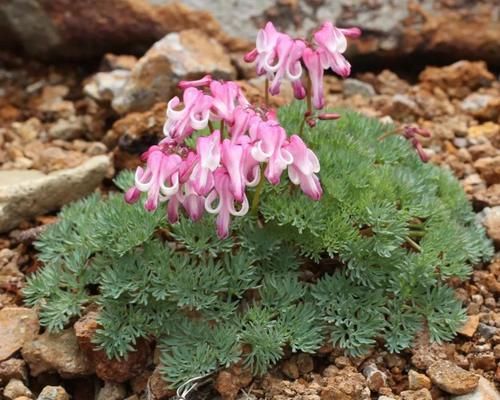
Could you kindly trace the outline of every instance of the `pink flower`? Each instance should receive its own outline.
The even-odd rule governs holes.
[[[272,80],[268,91],[273,95],[279,94],[281,81],[285,78],[291,82],[294,90],[294,94],[296,98],[301,99],[305,97],[305,89],[301,81],[302,71],[302,67],[300,61],[306,45],[302,40],[292,40],[288,35],[284,35],[278,40],[276,52],[277,62],[273,65],[268,65],[268,70],[273,73]]]
[[[235,209],[235,199],[231,189],[231,179],[227,171],[224,167],[220,167],[214,172],[215,187],[205,199],[205,208],[207,212],[214,214],[218,214],[216,221],[217,233],[220,238],[226,238],[229,234],[229,227],[231,216],[243,216],[249,211],[249,205],[246,195],[243,196],[241,207],[239,211]],[[212,206],[213,202],[218,198],[218,204],[214,209]]]
[[[351,66],[342,54],[344,53],[347,47],[347,43],[346,36],[355,37],[359,36],[362,32],[357,28],[341,29],[334,27],[331,22],[325,22],[318,31],[314,32],[314,41],[320,50],[321,60],[324,69],[332,68],[331,69],[342,77],[347,77],[350,73]]]
[[[267,121],[258,125],[256,134],[257,140],[251,151],[252,157],[259,162],[267,162],[267,167],[263,173],[271,184],[278,184],[282,173],[293,161],[292,155],[286,150],[287,138],[285,130],[278,124],[274,121]]]
[[[236,200],[241,202],[243,199],[245,189],[243,171],[243,146],[232,143],[229,139],[225,139],[222,144],[222,163],[230,177],[230,188],[232,193]]]
[[[258,76],[268,73],[272,73],[270,67],[276,56],[276,48],[278,40],[284,35],[276,30],[274,26],[271,22],[267,22],[266,26],[262,29],[258,31],[256,42],[256,48],[250,52],[246,54],[244,58],[246,62],[251,62],[256,61],[256,68]]]
[[[213,173],[219,166],[221,158],[221,142],[220,131],[216,130],[210,136],[202,136],[197,139],[196,148],[199,162],[195,163],[191,177],[195,190],[201,195],[205,195],[213,188]]]
[[[231,140],[234,144],[240,137],[246,133],[249,128],[251,119],[256,114],[252,110],[242,106],[238,106],[234,109],[233,116],[233,122],[229,129],[231,136]]]
[[[238,100],[244,99],[244,98],[238,85],[234,82],[227,82],[211,81],[210,88],[213,99],[212,110],[216,118],[227,122],[232,123],[234,119],[234,111]]]
[[[316,109],[322,109],[324,106],[323,81],[324,71],[323,67],[321,63],[321,51],[315,51],[308,47],[304,50],[303,55],[303,60],[305,65],[308,70],[312,85],[312,100],[313,104]]]
[[[194,88],[201,87],[205,87],[209,86],[212,81],[212,76],[208,74],[203,77],[197,80],[190,81],[186,81],[184,80],[179,82],[177,87],[183,90],[184,90],[191,87],[196,87]]]
[[[204,129],[208,124],[210,113],[209,111],[213,101],[212,97],[206,95],[201,91],[193,87],[189,87],[184,91],[183,98],[184,108],[180,110],[174,110],[181,103],[177,96],[173,98],[168,102],[167,113],[167,121],[164,126],[164,133],[167,138],[173,140],[178,143],[182,143],[184,139],[192,134],[196,130]]]
[[[178,169],[182,159],[176,154],[167,154],[158,146],[152,146],[147,153],[147,165],[145,170],[141,167],[137,168],[135,176],[135,188],[139,191],[149,193],[145,205],[145,209],[149,211],[154,211],[158,206],[159,201],[166,201],[178,192],[179,188],[179,176]],[[130,189],[127,193],[128,200],[138,200],[137,191]]]
[[[292,135],[290,138],[290,143],[286,148],[293,158],[293,162],[288,168],[288,175],[293,184],[300,185],[303,192],[313,200],[319,200],[322,195],[322,189],[318,178],[316,175],[320,170],[320,166],[319,161],[314,152],[307,147],[300,137],[296,135]]]

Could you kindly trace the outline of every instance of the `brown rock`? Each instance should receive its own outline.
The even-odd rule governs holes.
[[[472,337],[475,333],[479,324],[479,319],[480,321],[479,315],[472,315],[468,316],[467,320],[464,324],[458,331],[458,333],[464,336],[468,337]]]
[[[25,385],[22,381],[15,379],[11,379],[5,387],[3,391],[3,395],[8,399],[13,400],[21,396],[32,397],[32,393]]]
[[[137,57],[130,55],[119,55],[108,53],[104,55],[102,60],[100,69],[105,71],[120,70],[132,70],[137,62]]]
[[[494,75],[489,72],[486,65],[483,61],[474,62],[464,61],[459,61],[449,66],[440,68],[438,67],[428,67],[420,74],[419,78],[424,86],[433,87],[439,87],[451,97],[463,98],[473,91],[483,86],[489,86],[495,79]]]
[[[232,400],[236,399],[237,395],[239,392],[240,388],[238,379],[228,371],[221,371],[217,376],[214,386],[217,391],[221,396],[225,400]]]
[[[369,391],[365,378],[352,367],[346,367],[334,375],[325,378],[325,386],[321,392],[321,400],[354,400],[363,398]]]
[[[69,400],[70,398],[69,396],[63,387],[59,386],[45,386],[37,399],[38,400]]]
[[[478,171],[481,176],[489,185],[496,184],[500,183],[500,155],[493,157],[486,157],[478,159],[473,165],[476,170]]]
[[[481,205],[483,207],[491,207],[500,206],[500,184],[495,184],[490,186],[486,189],[479,190],[479,191],[473,194],[474,202]],[[500,282],[497,282],[499,286]],[[496,285],[491,285],[494,286]]]
[[[148,382],[148,391],[152,396],[152,400],[163,400],[175,395],[176,391],[169,387],[162,376],[158,366],[154,371],[150,378]]]
[[[372,363],[368,363],[363,369],[363,375],[365,376],[368,386],[371,391],[379,392],[381,388],[387,386],[387,377],[385,373],[378,368],[376,364]]]
[[[31,309],[19,307],[6,307],[0,310],[0,360],[4,360],[20,349],[24,344],[32,340],[37,335],[39,328],[39,324],[37,315],[35,311]]]
[[[154,44],[151,48],[137,63],[131,72],[131,76],[121,92],[113,100],[112,105],[115,110],[122,114],[132,111],[142,111],[146,110],[159,101],[166,101],[171,97],[179,80],[199,78],[206,74],[211,74],[214,78],[227,79],[235,78],[235,70],[231,64],[230,59],[221,45],[199,30],[192,29],[183,31],[179,33],[170,33]]]
[[[104,386],[99,391],[97,395],[96,400],[123,400],[126,396],[126,389],[124,385],[111,382],[105,382]]]
[[[482,270],[478,270],[473,272],[473,279],[476,284],[484,285],[487,289],[490,292],[494,295],[500,295],[500,281],[492,272]]]
[[[413,370],[410,370],[408,374],[408,379],[409,389],[411,390],[430,389],[432,385],[430,379],[425,375],[417,372]]]
[[[479,380],[479,376],[463,369],[451,362],[443,360],[440,360],[431,365],[428,370],[427,373],[433,384],[437,385],[442,390],[448,393],[457,395],[470,393],[477,387]]]
[[[30,342],[25,343],[22,349],[22,353],[24,360],[29,364],[31,375],[36,376],[44,372],[53,371],[58,372],[62,377],[69,378],[79,377],[89,375],[94,372],[90,360],[80,348],[74,330],[70,328],[58,333],[50,333],[47,331]]]
[[[215,384],[215,388],[219,393],[224,400],[232,400],[236,398],[241,388],[248,386],[251,382],[253,378],[251,371],[238,365],[233,365],[227,370],[221,371],[217,376]]]
[[[147,342],[143,340],[139,340],[136,345],[136,350],[128,353],[125,357],[118,359],[109,359],[104,351],[96,349],[92,343],[92,338],[99,326],[97,319],[98,314],[95,312],[90,312],[75,323],[74,328],[79,345],[90,360],[95,369],[95,373],[100,379],[113,382],[122,383],[142,373],[146,367],[151,351]]]
[[[400,392],[401,400],[432,400],[432,396],[429,390],[425,388],[423,388],[415,391],[411,390],[404,391]]]
[[[298,379],[300,375],[298,367],[296,360],[296,357],[291,357],[293,358],[288,359],[283,362],[281,366],[281,370],[285,376],[291,379]]]
[[[483,352],[485,353],[473,354],[470,358],[471,362],[471,366],[475,369],[480,369],[484,371],[491,371],[496,369],[497,365],[493,352]]]
[[[144,112],[133,112],[118,120],[113,124],[112,129],[108,131],[103,141],[110,149],[119,144],[119,150],[135,154],[140,154],[149,148],[152,144],[156,144],[163,136],[163,126],[165,122],[166,103],[161,102],[154,105],[151,110]]]
[[[484,215],[484,219],[483,223],[486,228],[489,237],[493,240],[496,245],[500,245],[500,206],[489,208],[485,208],[483,211]]]
[[[314,369],[314,361],[312,357],[308,354],[304,353],[300,353],[297,357],[297,365],[301,374],[304,375],[309,373],[313,371]]]
[[[436,343],[429,344],[427,334],[419,336],[413,348],[411,349],[412,353],[411,362],[418,369],[425,370],[431,366],[435,361],[452,358],[455,352],[453,345],[440,344]]]
[[[478,119],[483,120],[497,120],[500,115],[500,98],[494,95],[478,93],[472,93],[463,100],[460,105],[461,109],[471,115]]]
[[[471,138],[488,138],[494,140],[500,133],[500,125],[497,124],[490,121],[479,125],[475,125],[468,128],[468,136]],[[500,104],[499,107],[500,109]]]
[[[4,384],[12,379],[20,380],[26,382],[28,377],[28,374],[25,361],[21,359],[17,359],[11,358],[0,363],[0,385]]]

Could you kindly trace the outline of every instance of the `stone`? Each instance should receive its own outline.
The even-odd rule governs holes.
[[[477,93],[472,93],[465,98],[460,104],[461,109],[471,115],[478,119],[485,120],[497,120],[500,115],[500,98],[497,96],[487,94]]]
[[[478,332],[481,336],[487,340],[491,339],[497,333],[498,329],[496,327],[482,323],[480,323],[478,328]],[[497,281],[497,282],[500,286],[500,282]]]
[[[15,379],[11,379],[5,387],[3,391],[3,396],[10,400],[13,400],[19,397],[24,396],[31,398],[32,397],[32,393],[25,385],[21,380]]]
[[[489,237],[493,240],[495,244],[500,246],[500,206],[490,208],[488,207],[483,210],[482,213],[484,217],[483,223],[486,228]]]
[[[500,183],[500,155],[492,157],[487,157],[481,158],[474,162],[473,166],[479,173],[488,185],[496,184]]]
[[[493,384],[486,379],[482,377],[479,380],[477,388],[471,393],[459,396],[453,396],[451,400],[500,400],[500,394]]]
[[[22,380],[20,381],[26,382],[28,378],[28,373],[25,360],[12,358],[7,360],[0,362],[0,386],[13,379]]]
[[[159,101],[168,101],[174,93],[177,83],[181,80],[199,78],[206,74],[210,74],[215,78],[229,80],[235,78],[235,70],[231,63],[230,58],[220,44],[200,30],[191,29],[183,31],[170,33],[154,44],[151,48],[137,63],[131,71],[131,75],[124,87],[112,102],[112,106],[118,113],[123,114],[133,111],[145,111]]]
[[[309,373],[313,371],[314,369],[314,361],[312,357],[308,354],[304,353],[300,353],[297,357],[297,365],[301,374],[304,375]]]
[[[119,69],[108,72],[100,72],[94,75],[87,80],[84,86],[84,93],[95,100],[102,102],[111,102],[123,89],[130,77],[131,73],[129,70]]]
[[[67,119],[61,119],[57,120],[54,124],[52,124],[48,131],[50,137],[54,139],[71,140],[81,137],[84,135],[87,129],[84,117],[78,116],[71,116]]]
[[[337,373],[331,376],[325,377],[325,385],[320,394],[322,400],[334,400],[341,399],[343,400],[369,398],[369,394],[370,392],[367,386],[367,382],[362,374],[358,373],[354,367],[346,367]],[[368,397],[363,397],[367,394],[368,392]]]
[[[47,331],[30,342],[25,343],[22,349],[22,355],[24,359],[28,364],[32,375],[37,376],[45,372],[56,372],[64,378],[72,378],[86,376],[92,374],[94,371],[90,360],[85,353],[80,348],[74,330],[70,328],[57,333],[50,333]]]
[[[494,75],[488,70],[485,62],[481,61],[474,62],[468,61],[460,61],[445,67],[426,67],[419,77],[423,87],[438,87],[450,96],[462,99],[479,88],[489,86],[495,79]]]
[[[291,357],[293,358],[288,359],[283,362],[281,366],[281,370],[285,376],[289,378],[290,379],[298,379],[300,375],[300,374],[297,363],[295,357]]]
[[[70,396],[69,396],[64,388],[60,386],[45,386],[38,397],[37,400],[70,400]]]
[[[408,379],[409,389],[411,390],[430,389],[432,385],[430,379],[426,375],[419,373],[414,370],[410,370],[408,373]]]
[[[163,378],[160,371],[158,366],[153,372],[149,380],[148,385],[148,390],[152,397],[152,400],[164,400],[169,398],[175,395],[176,391],[168,386],[168,385]]]
[[[5,360],[22,347],[26,343],[32,340],[37,334],[39,330],[39,325],[37,313],[32,309],[17,307],[6,307],[0,310],[0,360]]]
[[[9,171],[0,171],[0,232],[5,232],[17,226],[21,221],[55,210],[68,203],[89,194],[99,185],[111,166],[111,162],[107,156],[102,155],[90,158],[78,167],[62,170],[46,175],[38,171],[23,171],[19,170]]]
[[[372,97],[376,95],[375,89],[370,83],[364,82],[358,79],[348,78],[343,81],[343,92],[345,96],[349,96],[360,95],[364,97]]]
[[[127,55],[107,53],[104,56],[102,60],[100,69],[105,71],[122,70],[127,70],[131,71],[137,62],[137,57],[131,55]]]
[[[124,385],[111,382],[105,382],[104,386],[100,389],[97,395],[96,400],[121,400],[125,399],[127,393]]]
[[[497,137],[500,133],[500,125],[489,121],[482,124],[472,126],[468,128],[468,134],[469,138],[479,138],[483,137],[488,138],[493,138]],[[500,104],[499,107],[500,109]]]
[[[237,364],[230,367],[229,369],[221,371],[217,376],[214,387],[221,396],[223,400],[234,400],[242,388],[247,386],[251,383],[253,376],[250,370],[242,367]]]
[[[463,369],[459,367],[455,364],[449,361],[443,360],[439,360],[430,366],[426,373],[429,376],[433,384],[434,384],[447,393],[459,395],[462,394],[466,394],[471,392],[478,386],[479,376]]]
[[[467,337],[471,337],[474,336],[479,324],[479,319],[480,319],[479,315],[469,315],[466,322],[461,326],[457,332],[462,335]]]
[[[485,351],[487,352],[482,352],[470,355],[470,360],[472,368],[485,371],[492,371],[496,369],[497,365],[494,355],[492,351]]]
[[[432,396],[429,390],[425,388],[423,388],[419,390],[410,390],[400,392],[401,400],[432,400]]]
[[[378,392],[383,387],[387,385],[387,377],[385,373],[378,368],[376,364],[370,363],[364,367],[362,372],[366,379],[368,387],[371,391]]]
[[[409,96],[405,94],[395,94],[391,99],[387,106],[384,110],[384,113],[388,114],[392,117],[398,120],[409,122],[414,121],[416,117],[420,115],[419,105]]]
[[[92,342],[92,338],[99,327],[97,320],[97,312],[90,312],[77,321],[74,326],[76,337],[81,348],[91,361],[97,376],[104,381],[109,381],[118,383],[122,383],[139,375],[145,370],[151,351],[148,343],[144,340],[137,341],[136,346],[136,350],[130,352],[122,358],[118,359],[110,359],[103,350],[97,349]]]
[[[480,190],[473,194],[474,202],[481,205],[483,207],[493,207],[500,206],[500,184],[493,184],[487,188]],[[500,289],[497,289],[495,292],[500,294]],[[497,282],[500,287],[500,282]],[[494,284],[489,286],[495,286]]]

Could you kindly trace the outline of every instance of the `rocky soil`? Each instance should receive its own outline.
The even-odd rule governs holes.
[[[0,56],[0,398],[12,400],[87,399],[114,400],[165,399],[173,395],[160,378],[154,344],[143,342],[125,360],[108,360],[103,353],[93,349],[90,339],[97,327],[93,310],[59,334],[51,335],[41,329],[36,312],[24,307],[21,292],[26,275],[41,267],[32,244],[46,225],[55,222],[60,207],[93,191],[114,190],[110,179],[120,170],[137,166],[139,154],[161,137],[167,100],[176,93],[176,82],[210,73],[223,79],[251,79],[243,85],[248,97],[259,102],[264,83],[238,60],[248,41],[248,33],[265,18],[272,18],[291,30],[304,31],[318,18],[343,18],[349,24],[360,24],[368,34],[351,49],[352,54],[388,60],[407,54],[445,54],[456,62],[441,67],[427,66],[414,75],[405,70],[360,72],[345,80],[327,76],[327,101],[330,106],[354,108],[370,116],[401,125],[415,124],[434,133],[424,144],[432,162],[450,169],[460,180],[496,248],[500,251],[500,83],[497,69],[500,64],[498,9],[489,1],[479,1],[468,7],[461,7],[465,1],[427,1],[409,5],[405,2],[362,1],[356,6],[338,6],[344,2],[317,1],[271,1],[243,2],[252,17],[234,29],[239,20],[230,21],[213,2],[111,1],[100,12],[116,27],[111,34],[105,25],[93,25],[93,9],[85,8],[76,31],[74,15],[59,13],[66,1],[25,0],[21,20],[8,2],[0,4],[0,29],[14,30],[31,15],[39,23],[15,34],[27,53],[49,57],[92,58],[83,64],[43,64],[4,52]],[[478,265],[467,282],[450,282],[468,309],[468,320],[452,343],[429,345],[424,331],[412,348],[401,354],[388,354],[381,345],[363,358],[348,358],[338,349],[325,346],[316,355],[290,354],[267,375],[255,379],[239,365],[220,372],[190,398],[334,400],[377,399],[500,399],[500,252],[488,265]],[[292,92],[284,92],[272,101],[277,105],[290,101]],[[42,40],[32,41],[42,18],[49,20],[36,33]],[[118,53],[95,58],[105,50],[122,50]],[[458,60],[463,57],[479,58],[484,61]],[[83,7],[80,1],[72,0],[76,7]],[[433,65],[433,57],[424,60]]]

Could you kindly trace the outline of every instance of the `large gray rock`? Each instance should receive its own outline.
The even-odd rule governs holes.
[[[154,44],[151,48],[137,63],[132,70],[130,77],[125,84],[123,88],[112,101],[112,107],[118,112],[123,114],[132,111],[144,111],[153,106],[156,102],[169,100],[175,92],[176,85],[180,80],[200,78],[206,74],[211,74],[214,78],[225,79],[234,79],[236,75],[235,69],[232,65],[230,58],[219,43],[199,30],[194,29],[183,31],[179,33],[170,33]]]
[[[23,220],[55,210],[68,203],[78,199],[92,192],[102,181],[111,165],[109,158],[103,155],[90,158],[78,167],[59,171],[46,175],[38,171],[20,170],[0,171],[0,232],[5,232],[15,227]]]
[[[363,37],[355,42],[351,50],[352,54],[386,56],[401,58],[411,54],[432,53],[446,57],[447,61],[471,58],[483,59],[494,65],[500,65],[500,26],[495,1],[487,0],[453,2],[444,0],[420,0],[416,2],[409,0],[379,0],[375,1],[355,0],[296,0],[292,1],[270,0],[153,0],[13,0],[0,2],[0,44],[24,48],[27,53],[39,57],[94,58],[107,52],[141,53],[167,33],[196,27],[223,41],[234,50],[242,48],[255,40],[256,31],[269,20],[293,35],[306,35],[323,20],[330,20],[341,26],[359,26],[364,32]]]

